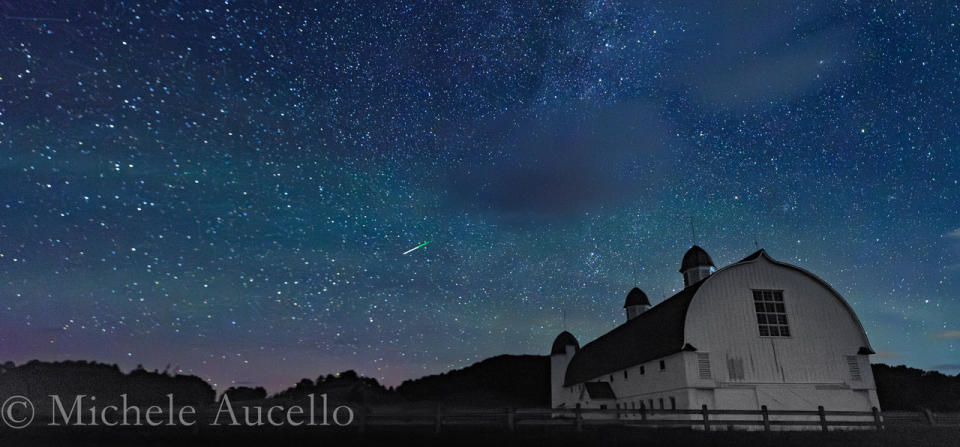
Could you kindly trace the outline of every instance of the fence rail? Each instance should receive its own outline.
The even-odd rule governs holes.
[[[706,431],[730,427],[753,427],[767,431],[783,427],[815,427],[823,431],[834,429],[865,429],[882,430],[888,427],[917,426],[951,426],[960,428],[960,414],[934,413],[928,410],[917,412],[881,412],[875,407],[870,411],[826,411],[822,406],[815,410],[768,410],[765,405],[759,410],[720,410],[703,407],[697,410],[638,410],[509,408],[501,409],[448,409],[438,406],[434,409],[398,410],[359,408],[356,423],[361,431],[378,426],[432,426],[437,433],[448,427],[498,427],[513,431],[520,427],[572,427],[579,431],[588,426],[685,427],[702,429]]]

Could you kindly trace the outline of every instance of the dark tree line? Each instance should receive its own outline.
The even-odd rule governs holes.
[[[936,411],[951,412],[960,411],[960,374],[953,376],[945,375],[936,371],[926,371],[901,365],[893,367],[885,364],[873,364],[873,371],[881,407],[885,410],[916,410],[920,408],[924,408]]]
[[[521,356],[501,355],[477,363],[468,367],[440,374],[405,381],[396,388],[386,388],[375,379],[358,376],[356,372],[351,370],[334,375],[319,376],[316,380],[303,379],[294,386],[274,395],[280,399],[300,399],[309,394],[327,394],[333,401],[360,402],[368,404],[414,402],[434,402],[483,407],[530,407],[547,405],[549,398],[549,359],[544,356],[525,355]]]
[[[329,374],[325,376],[319,376],[315,381],[310,379],[302,379],[295,386],[276,394],[273,398],[300,400],[311,393],[316,396],[327,394],[329,399],[336,402],[352,402],[379,403],[393,401],[392,390],[386,388],[373,378],[361,377],[353,369],[336,374]]]
[[[294,386],[269,397],[273,399],[300,400],[312,393],[317,396],[325,393],[332,402],[371,404],[414,402],[446,403],[479,407],[541,407],[549,404],[549,358],[545,356],[523,355],[501,355],[484,360],[465,368],[406,381],[396,388],[383,387],[375,378],[362,377],[352,370],[311,379],[303,379]],[[61,396],[65,402],[78,394],[96,396],[100,405],[115,404],[121,394],[128,394],[128,405],[144,406],[166,404],[168,394],[173,394],[178,405],[204,406],[215,403],[216,391],[199,377],[155,371],[151,372],[139,367],[125,374],[115,365],[81,361],[50,362],[32,361],[18,366],[9,361],[0,365],[0,396],[24,395],[35,402],[45,402],[52,393]],[[879,399],[883,410],[916,410],[920,408],[948,412],[960,411],[960,374],[954,376],[902,366],[874,364],[873,369]],[[255,401],[268,399],[267,391],[261,387],[232,387],[223,392],[233,401]]]
[[[22,395],[41,405],[50,401],[49,395],[58,395],[66,405],[76,395],[96,396],[98,405],[119,404],[122,395],[127,394],[127,405],[136,406],[160,405],[167,402],[167,394],[174,394],[176,404],[200,406],[214,403],[216,393],[210,385],[198,377],[187,375],[177,375],[156,371],[151,372],[139,367],[124,375],[118,366],[84,361],[44,362],[35,360],[18,366],[8,361],[0,369],[0,396]]]
[[[267,399],[267,391],[262,387],[249,387],[241,386],[239,387],[230,387],[221,395],[221,399],[225,396],[232,402],[255,401]]]

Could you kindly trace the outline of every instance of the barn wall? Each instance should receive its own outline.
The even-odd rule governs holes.
[[[708,380],[691,374],[698,369],[695,361],[686,366],[693,387],[729,387],[738,385],[777,384],[842,385],[832,388],[802,387],[803,391],[825,397],[816,400],[829,400],[843,394],[843,402],[861,401],[875,387],[867,356],[856,354],[860,348],[869,345],[854,315],[831,290],[806,273],[774,263],[761,256],[757,260],[721,270],[703,284],[690,304],[685,322],[685,337],[699,352],[708,354],[711,374]],[[763,337],[759,335],[752,289],[779,289],[784,291],[784,302],[791,333],[791,337]],[[724,391],[716,395],[717,403],[726,402],[738,406],[748,400],[747,393],[742,391]],[[853,380],[847,356],[853,356],[860,372],[860,380]],[[762,394],[753,398],[762,402]],[[856,409],[865,408],[856,403]]]
[[[649,408],[652,401],[654,408],[661,408],[659,399],[663,399],[664,408],[670,408],[670,397],[674,399],[676,408],[688,408],[690,404],[690,394],[687,385],[686,366],[693,353],[683,352],[643,363],[624,370],[621,370],[592,379],[591,382],[609,382],[618,400],[610,404],[610,408],[616,408],[614,404],[619,404],[624,409],[638,409],[641,401]],[[578,384],[571,387],[564,387],[559,400],[570,399],[565,401],[567,407],[575,407],[578,399],[582,394],[583,384]],[[660,359],[664,361],[665,368],[661,370],[659,366]],[[641,364],[644,368],[644,374],[640,374]],[[586,404],[583,399],[580,404]]]
[[[686,393],[683,389],[686,385],[685,364],[684,355],[689,353],[678,353],[664,358],[643,363],[645,373],[640,375],[640,365],[629,368],[625,379],[623,369],[612,374],[612,382],[610,375],[600,377],[599,380],[610,382],[619,403],[629,409],[637,405],[642,400],[648,403],[652,399],[656,408],[659,408],[659,399],[663,398],[665,407],[669,408],[670,397],[674,397],[678,407],[682,408],[686,400]],[[662,371],[659,367],[659,360],[663,360],[666,366]]]

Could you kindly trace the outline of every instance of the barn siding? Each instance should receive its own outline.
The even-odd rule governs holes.
[[[798,270],[771,262],[761,255],[755,261],[738,265],[722,270],[704,283],[691,303],[686,317],[685,339],[703,353],[709,354],[716,387],[734,384],[771,384],[844,385],[838,390],[823,392],[811,386],[801,387],[803,393],[813,393],[823,399],[844,395],[846,400],[857,401],[871,393],[852,393],[849,389],[870,390],[875,387],[867,356],[857,354],[860,348],[869,345],[855,317],[833,292],[811,276]],[[760,337],[751,289],[768,289],[783,290],[785,306],[791,337]],[[852,381],[847,356],[856,356],[862,380]],[[708,386],[707,381],[693,380],[691,385]],[[788,394],[799,390],[783,388]],[[856,404],[859,410],[865,404]],[[718,405],[724,400],[718,397]]]
[[[674,397],[678,408],[685,408],[688,400],[685,390],[687,379],[686,367],[688,363],[686,359],[692,353],[682,352],[662,358],[666,367],[663,371],[659,369],[659,359],[644,363],[645,374],[640,375],[640,364],[627,369],[627,378],[623,378],[623,370],[613,373],[613,382],[610,381],[610,375],[600,376],[594,380],[609,382],[620,403],[630,409],[630,403],[638,403],[641,399],[648,402],[651,398],[658,404],[660,398],[664,398],[665,404],[669,407],[669,398]]]

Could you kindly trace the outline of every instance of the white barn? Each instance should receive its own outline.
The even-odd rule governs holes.
[[[874,354],[862,326],[850,305],[824,281],[804,269],[772,259],[763,249],[717,271],[708,253],[694,245],[684,256],[680,268],[686,288],[652,308],[646,295],[638,287],[629,292],[624,305],[627,321],[581,348],[573,335],[565,331],[555,338],[551,352],[551,404],[553,408],[689,409],[756,410],[765,405],[770,410],[817,410],[820,405],[828,411],[869,411],[879,405],[868,355]]]

